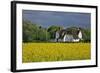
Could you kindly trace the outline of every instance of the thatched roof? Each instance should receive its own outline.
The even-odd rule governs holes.
[[[61,38],[63,38],[65,34],[70,35],[72,35],[74,39],[77,39],[78,38],[78,34],[80,30],[78,29],[80,28],[66,28],[68,29],[64,29],[59,31],[60,37]]]

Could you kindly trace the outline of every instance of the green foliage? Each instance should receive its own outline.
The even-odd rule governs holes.
[[[55,32],[64,28],[60,26],[58,26],[53,25],[49,27],[47,31],[50,33],[51,37],[51,39],[54,39],[55,37]]]
[[[41,41],[45,42],[49,42],[50,40],[55,39],[55,32],[63,29],[63,27],[61,26],[53,25],[47,28],[45,28],[37,24],[31,23],[31,22],[26,20],[25,22],[23,19],[23,42],[40,42],[38,41],[42,42]],[[83,29],[85,28],[80,28],[82,32],[82,36],[83,40],[80,41],[83,42],[90,42],[91,40],[91,33],[90,29],[85,29],[87,28]],[[74,34],[77,38],[77,34],[76,36],[75,31],[80,27],[71,27],[66,29],[68,30],[66,31],[71,31],[73,35]]]
[[[39,41],[46,41],[50,39],[50,35],[49,34],[45,28],[43,28],[37,24],[34,24],[28,21],[23,21],[23,42],[32,42],[36,41],[34,42]]]
[[[81,41],[86,42],[91,42],[91,30],[89,29],[82,29],[83,36],[83,40]]]
[[[36,30],[39,28],[35,25],[37,24],[32,24],[31,22],[27,21],[23,21],[23,40],[24,42],[28,42],[29,40],[29,42],[33,40],[37,39],[37,35]]]
[[[38,37],[37,35],[37,40],[46,41],[50,39],[50,36],[46,29],[42,28],[39,28],[38,32],[37,30]]]

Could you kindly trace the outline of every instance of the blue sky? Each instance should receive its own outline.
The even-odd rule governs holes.
[[[23,10],[22,17],[24,20],[27,20],[40,25],[43,27],[46,27],[47,28],[52,25],[56,25],[63,26],[65,28],[72,27],[70,26],[74,27],[73,26],[86,28],[90,28],[91,26],[91,20],[90,22],[91,18],[91,14],[89,13],[83,13],[69,12],[62,12],[48,11],[43,11],[29,10]]]

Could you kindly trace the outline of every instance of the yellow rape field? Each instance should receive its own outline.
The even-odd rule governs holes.
[[[60,61],[75,60],[83,60],[90,59],[91,57],[91,48],[90,43],[23,43],[22,54],[22,59],[23,63],[34,62],[41,62],[56,61]]]

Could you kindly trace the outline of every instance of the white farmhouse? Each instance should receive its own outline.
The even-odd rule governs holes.
[[[56,38],[55,37],[56,42],[59,42],[59,40],[62,42],[80,42],[78,41],[82,40],[82,33],[81,29],[78,28],[78,29],[73,30],[65,29],[58,31],[57,31],[55,36]]]

